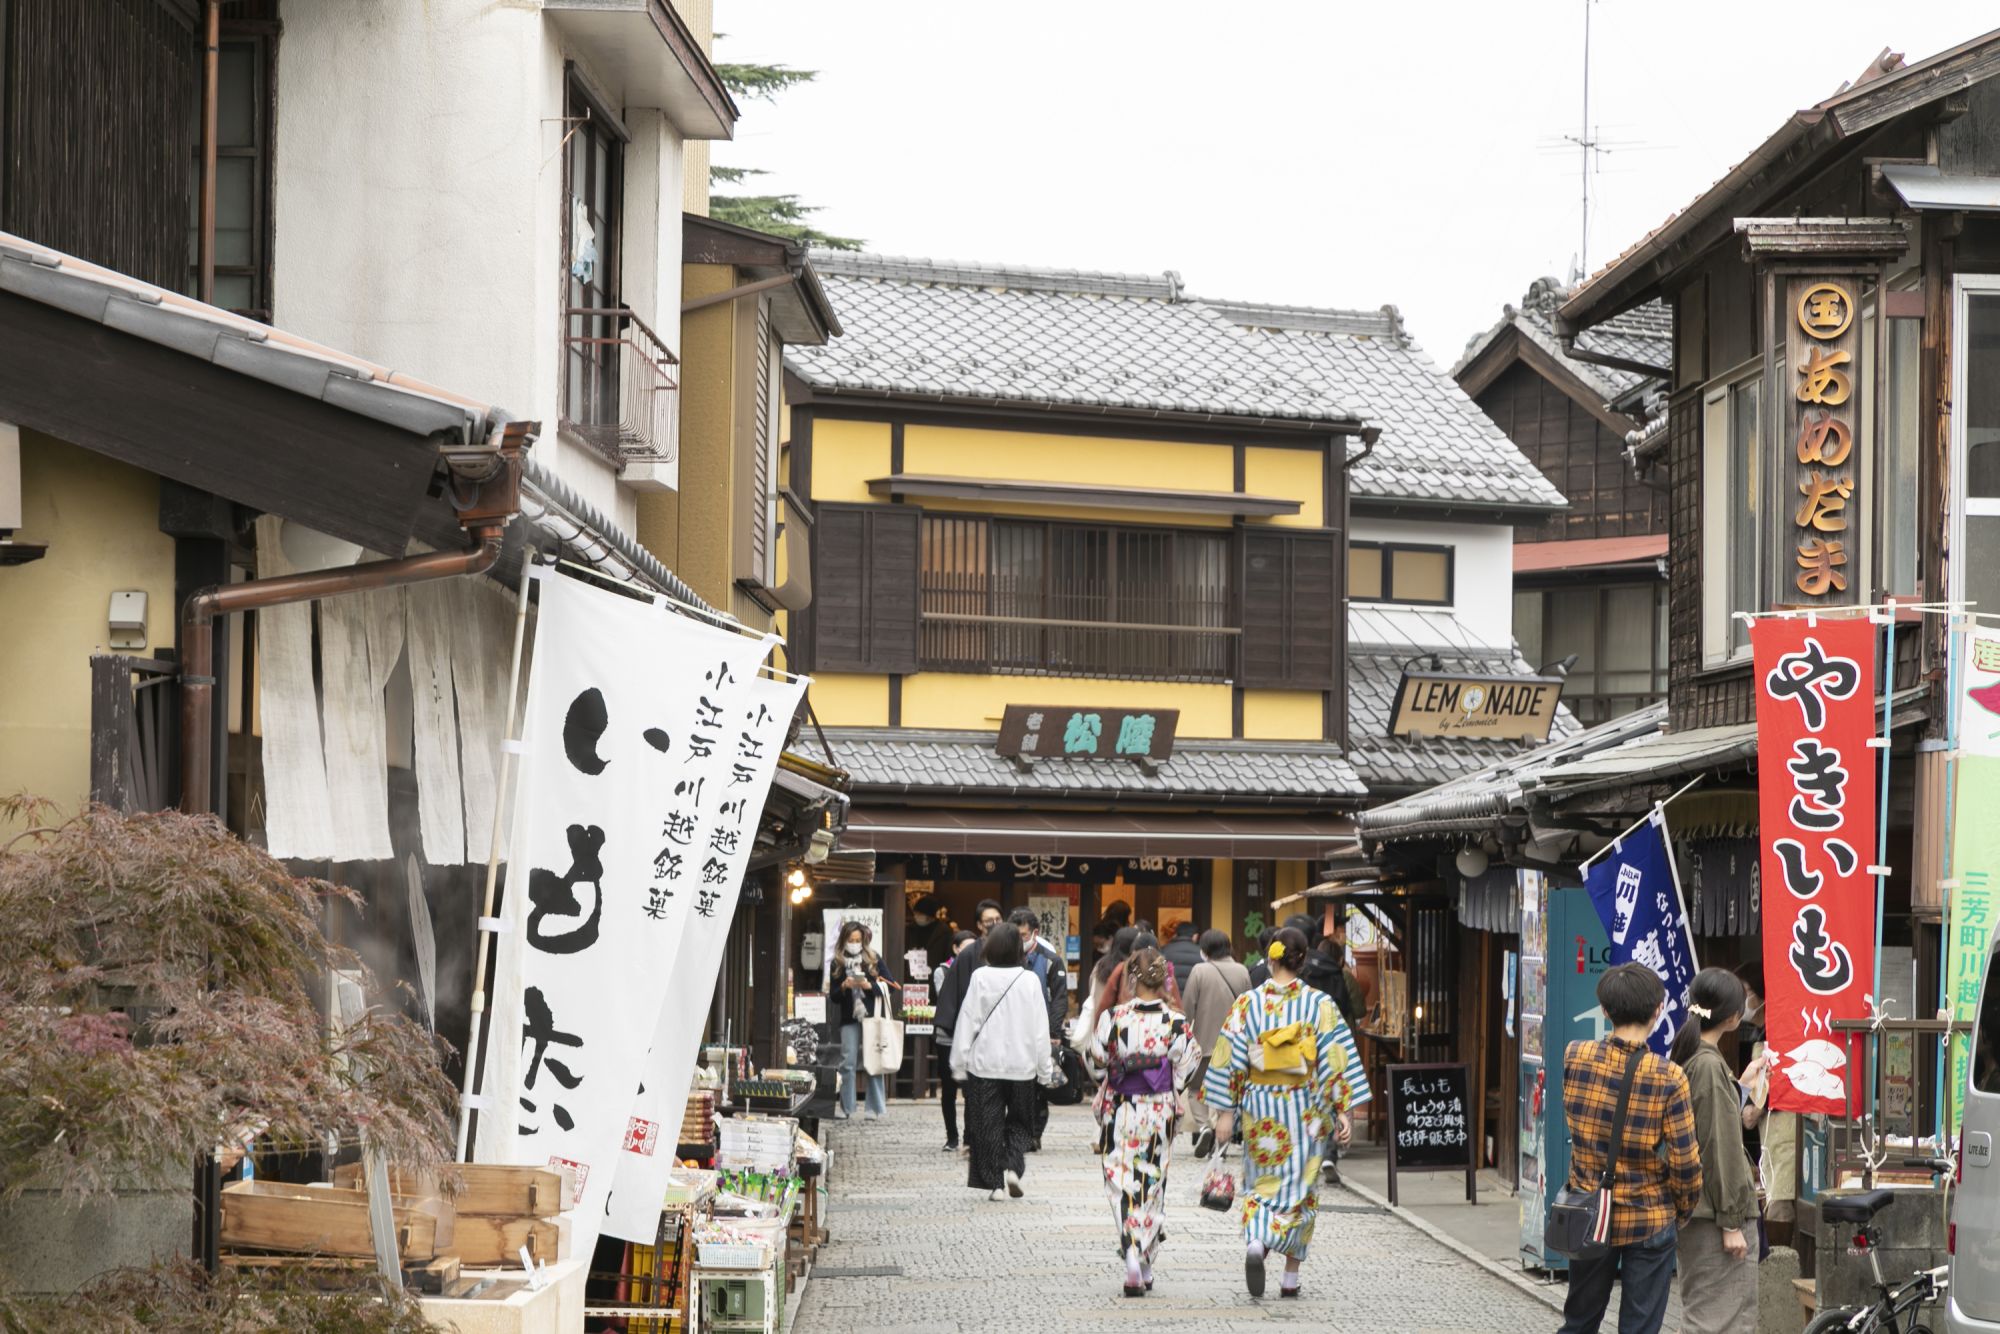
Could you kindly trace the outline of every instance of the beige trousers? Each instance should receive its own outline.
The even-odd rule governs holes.
[[[1680,1229],[1677,1244],[1682,1313],[1681,1334],[1756,1334],[1758,1286],[1757,1242],[1754,1219],[1745,1226],[1745,1236],[1750,1248],[1743,1259],[1732,1259],[1723,1251],[1721,1230],[1714,1219],[1695,1219]]]

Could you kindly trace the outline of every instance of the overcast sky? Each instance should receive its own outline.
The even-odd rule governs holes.
[[[718,60],[783,63],[821,71],[816,82],[744,107],[735,142],[715,146],[718,163],[767,169],[758,189],[797,194],[822,208],[817,224],[883,253],[1129,271],[1178,270],[1196,295],[1363,309],[1396,303],[1417,339],[1445,366],[1540,274],[1568,275],[1580,246],[1579,150],[1563,140],[1582,125],[1583,0],[1149,0],[717,0]],[[1826,97],[1888,45],[1913,61],[1976,36],[1996,22],[1992,0],[1816,0],[1812,5],[1755,0],[1602,0],[1592,6],[1591,130],[1608,148],[1592,175],[1588,262],[1593,270],[1688,201],[1776,128],[1788,112]]]

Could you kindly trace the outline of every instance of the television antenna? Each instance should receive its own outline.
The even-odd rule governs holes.
[[[1584,39],[1582,116],[1578,133],[1562,137],[1578,147],[1580,156],[1581,214],[1579,246],[1572,282],[1580,282],[1589,272],[1587,256],[1590,203],[1590,179],[1597,156],[1606,151],[1602,140],[1592,129],[1590,121],[1590,73],[1591,41],[1590,24],[1592,0],[1583,0],[1584,20]]]

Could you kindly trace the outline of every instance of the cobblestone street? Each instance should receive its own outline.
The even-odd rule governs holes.
[[[1124,1298],[1111,1216],[1089,1140],[1093,1125],[1086,1107],[1054,1109],[1042,1153],[1030,1157],[1026,1199],[1001,1204],[965,1187],[965,1159],[941,1151],[942,1131],[936,1103],[899,1103],[883,1121],[828,1123],[833,1175],[827,1225],[832,1231],[803,1297],[795,1329],[805,1334],[1034,1330],[1061,1334],[1183,1327],[1209,1334],[1287,1324],[1339,1334],[1478,1330],[1489,1334],[1545,1334],[1560,1322],[1550,1309],[1345,1190],[1326,1188],[1301,1300],[1279,1300],[1275,1261],[1265,1299],[1253,1303],[1244,1290],[1240,1233],[1226,1216],[1201,1209],[1194,1202],[1204,1166],[1188,1155],[1185,1134],[1176,1141],[1168,1222],[1153,1292],[1141,1300]]]

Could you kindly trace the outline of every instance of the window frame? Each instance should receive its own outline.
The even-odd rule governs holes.
[[[1965,600],[1967,571],[1966,518],[2000,517],[2000,496],[1975,499],[1969,496],[1968,442],[1969,390],[1969,320],[1971,299],[1975,297],[2000,298],[2000,274],[1955,274],[1952,289],[1952,370],[1950,428],[1948,546],[1949,558],[1946,573],[1947,598],[1954,606]]]
[[[994,675],[1043,675],[1228,684],[1237,676],[1234,640],[1240,637],[1241,610],[1236,592],[1239,576],[1231,530],[1222,527],[1071,520],[1053,517],[925,509],[919,540],[919,670]],[[1039,539],[1039,604],[1044,614],[1022,622],[944,622],[926,608],[931,570],[923,559],[932,551],[932,523],[981,525],[985,615],[994,615],[994,579],[998,524],[1037,532]],[[1060,594],[1056,588],[1058,563],[1053,548],[1057,532],[1104,535],[1106,556],[1104,582],[1105,628],[1131,624],[1170,625],[1196,633],[1178,639],[1213,638],[1224,642],[1213,654],[1172,641],[1163,647],[1163,656],[1192,659],[1158,671],[1139,669],[1108,654],[1097,662],[1064,661],[1050,637],[1065,635],[1078,640],[1096,633],[1085,627],[1034,623],[1096,618],[1050,614]],[[1164,537],[1166,568],[1178,574],[1182,541],[1214,542],[1220,557],[1220,620],[1131,621],[1119,615],[1121,592],[1118,553],[1121,533]],[[926,625],[958,627],[959,643],[978,643],[977,660],[962,653],[941,654],[928,647],[936,640],[924,634]],[[994,647],[1000,630],[1033,639],[1036,647],[1014,663]],[[1172,612],[1184,617],[1206,606],[1176,580],[1171,584]],[[1172,632],[1126,631],[1127,636]]]
[[[249,48],[252,74],[251,107],[252,142],[248,145],[217,145],[217,160],[246,159],[250,161],[249,263],[236,265],[215,264],[214,273],[218,286],[223,278],[244,278],[250,283],[251,306],[223,308],[267,324],[273,323],[271,265],[273,230],[272,192],[274,83],[276,74],[275,35],[265,23],[223,21],[220,33],[221,50],[236,46]],[[201,134],[197,123],[191,155],[193,217],[190,224],[187,293],[199,297],[201,280],[199,246],[202,157]]]
[[[1419,543],[1388,540],[1359,539],[1348,542],[1349,585],[1345,594],[1349,602],[1377,605],[1394,605],[1428,607],[1452,607],[1456,605],[1456,569],[1455,546],[1451,544]],[[1395,597],[1394,557],[1397,552],[1443,554],[1445,561],[1445,596],[1438,600]],[[1378,551],[1382,557],[1382,596],[1366,597],[1354,594],[1351,586],[1352,552],[1357,549]]]
[[[559,411],[562,422],[579,428],[599,428],[578,432],[614,459],[617,451],[605,449],[598,437],[604,427],[616,428],[622,414],[621,385],[623,320],[616,316],[571,316],[571,309],[616,309],[622,307],[625,163],[624,153],[631,136],[620,117],[581,69],[573,61],[565,65],[563,139],[561,165],[559,268],[562,294]],[[578,196],[572,190],[574,154],[593,149],[601,139],[605,147],[608,184],[604,186],[604,213],[597,224],[599,274],[591,284],[579,284],[571,273],[574,211]],[[594,394],[572,398],[572,359],[576,355],[570,345],[574,337],[613,340],[590,345],[598,350],[598,373],[609,382],[597,385]],[[593,290],[602,294],[599,303],[579,305]]]
[[[1587,592],[1593,596],[1592,691],[1574,694],[1566,680],[1562,699],[1586,726],[1604,722],[1665,698],[1670,688],[1670,647],[1667,623],[1668,586],[1665,578],[1598,583],[1578,581],[1542,584],[1514,589],[1516,601],[1525,596],[1537,599],[1538,636],[1534,644],[1518,643],[1520,616],[1516,611],[1517,642],[1529,664],[1539,671],[1551,662],[1547,628],[1553,620],[1549,608],[1550,599],[1557,594]],[[1652,612],[1648,619],[1650,643],[1649,667],[1652,689],[1643,693],[1602,689],[1602,681],[1613,671],[1608,666],[1608,612],[1612,593],[1640,588],[1651,592]],[[1581,701],[1629,701],[1631,706],[1613,713],[1575,707]]]
[[[1701,661],[1704,669],[1723,668],[1750,661],[1751,650],[1747,642],[1739,647],[1731,644],[1735,608],[1730,607],[1730,580],[1736,566],[1729,553],[1729,507],[1718,502],[1726,495],[1731,481],[1729,450],[1735,434],[1736,394],[1752,383],[1759,385],[1758,422],[1749,442],[1752,493],[1757,507],[1746,547],[1756,567],[1751,587],[1763,590],[1763,519],[1769,497],[1759,494],[1758,485],[1768,465],[1764,456],[1764,417],[1768,414],[1763,358],[1756,355],[1710,381],[1702,387],[1701,492]],[[1713,429],[1719,417],[1720,429]]]

